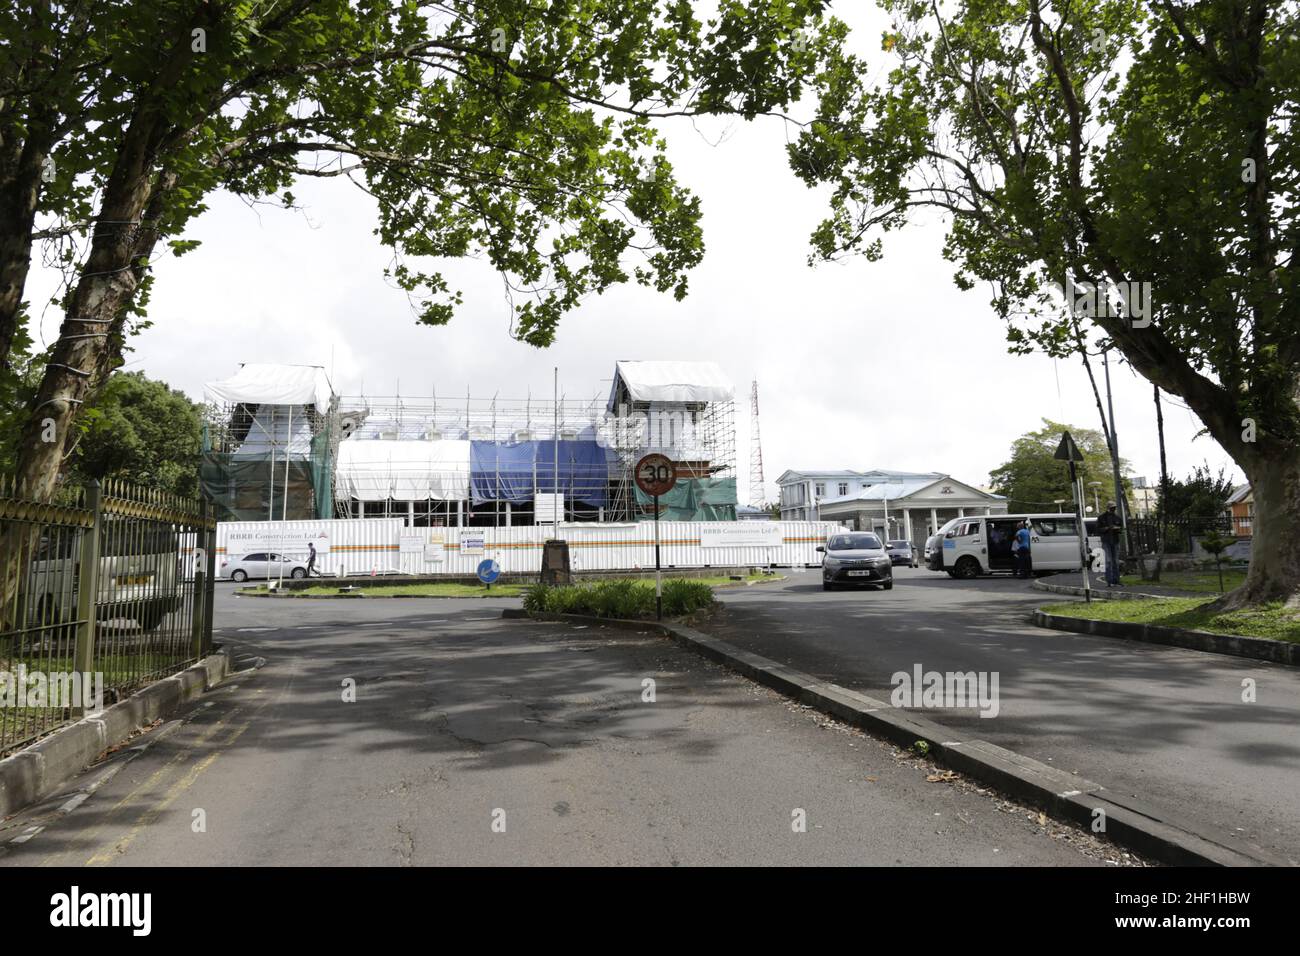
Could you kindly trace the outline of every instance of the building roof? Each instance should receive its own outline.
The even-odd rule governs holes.
[[[942,472],[920,472],[873,469],[868,471],[827,469],[823,470],[797,469],[788,469],[777,479],[778,485],[791,480],[805,480],[823,478],[853,478],[877,480],[927,478],[932,481],[944,477]]]
[[[313,405],[320,414],[328,413],[334,391],[324,370],[321,366],[254,363],[244,363],[231,378],[205,384],[205,390],[217,399],[232,403],[241,403],[253,405]]]
[[[988,492],[943,474],[915,474],[899,480],[888,480],[875,482],[856,492],[845,496],[821,499],[819,505],[824,507],[859,502],[897,501],[913,497],[930,498],[920,493],[937,485],[948,483],[960,486],[964,493],[954,494],[955,498],[969,499],[974,498],[1005,502],[1005,497]]]
[[[1230,505],[1242,502],[1251,496],[1251,486],[1247,484],[1233,490],[1227,500],[1227,504]]]
[[[607,407],[614,410],[621,382],[633,402],[689,403],[724,402],[734,400],[735,387],[717,363],[708,361],[637,361],[621,360],[616,363],[615,375]]]

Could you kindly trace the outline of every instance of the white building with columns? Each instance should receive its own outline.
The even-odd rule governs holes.
[[[1006,514],[1006,499],[938,472],[919,473],[882,470],[864,471],[802,471],[788,470],[778,479],[782,520],[838,521],[856,530],[872,530],[886,539],[907,539],[920,547],[928,536],[952,518],[978,514]]]

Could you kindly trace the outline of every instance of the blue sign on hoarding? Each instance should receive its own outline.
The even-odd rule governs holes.
[[[486,559],[479,563],[476,573],[479,580],[486,584],[494,583],[500,575],[501,571],[499,564],[494,559]]]

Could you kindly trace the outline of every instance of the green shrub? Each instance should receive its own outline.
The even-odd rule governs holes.
[[[548,611],[548,593],[550,589],[546,584],[537,583],[528,587],[523,596],[523,608],[530,613],[536,613]]]
[[[588,584],[556,586],[533,585],[524,594],[523,605],[528,612],[583,614],[603,617],[633,619],[653,616],[655,609],[655,591],[653,582],[621,579]],[[666,616],[684,615],[709,606],[713,601],[712,587],[702,582],[670,578],[663,586],[663,608]]]
[[[662,597],[663,601],[663,613],[667,616],[681,616],[708,607],[713,603],[714,598],[712,588],[706,583],[684,579],[671,579],[663,583]]]

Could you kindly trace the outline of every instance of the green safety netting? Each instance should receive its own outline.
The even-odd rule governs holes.
[[[283,459],[236,457],[230,454],[204,452],[200,467],[200,481],[203,491],[214,503],[218,521],[298,520],[334,517],[327,452],[318,456],[314,447],[311,459],[289,461],[287,467]]]
[[[692,521],[737,521],[736,510],[737,501],[736,478],[701,478],[679,479],[673,489],[659,498],[661,520]],[[638,505],[652,514],[653,499],[637,488],[635,492]]]

